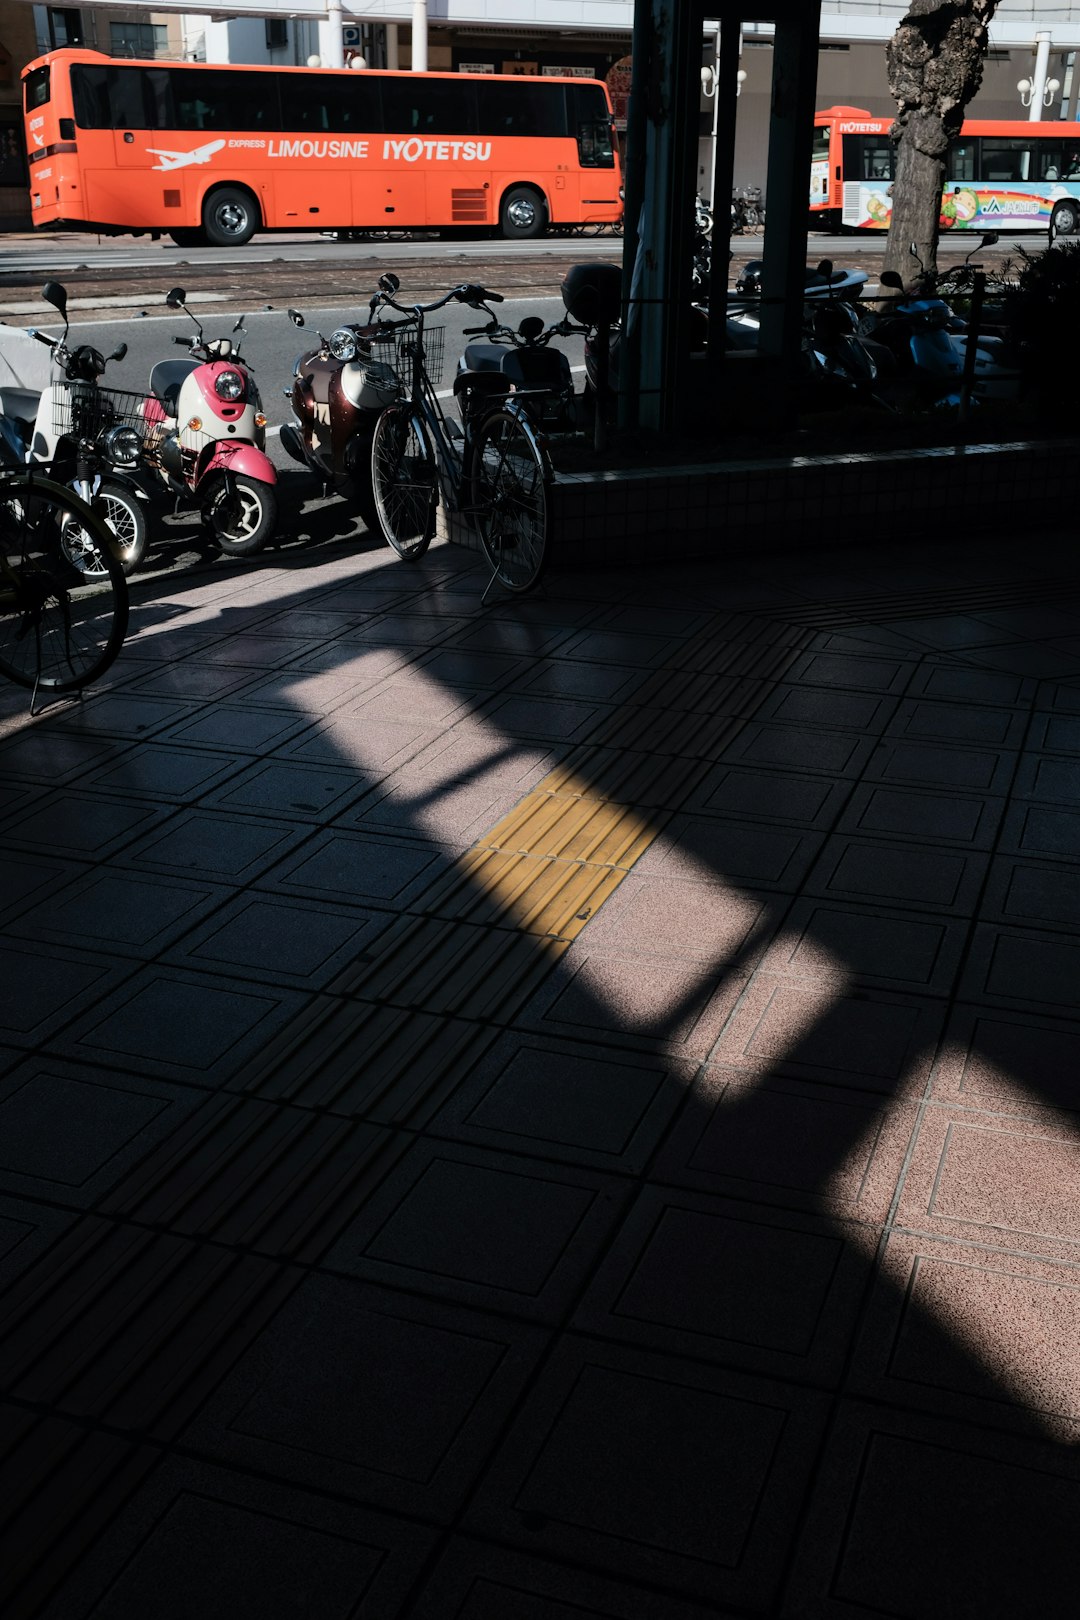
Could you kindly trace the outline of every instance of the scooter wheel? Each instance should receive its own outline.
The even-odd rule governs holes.
[[[206,485],[205,508],[215,540],[222,552],[228,555],[250,555],[259,551],[270,537],[276,524],[277,500],[273,486],[243,474],[228,475],[218,474]]]
[[[92,509],[104,520],[114,537],[113,552],[126,574],[132,572],[144,557],[148,542],[147,522],[140,500],[121,485],[110,480],[102,480],[91,500]],[[105,578],[108,567],[95,548],[92,539],[74,519],[62,526],[61,546],[68,561],[89,579]]]

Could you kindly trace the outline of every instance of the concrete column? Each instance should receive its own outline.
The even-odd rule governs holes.
[[[319,22],[319,53],[323,66],[330,68],[340,68],[344,66],[343,42],[343,16],[341,0],[327,0],[327,19]]]
[[[427,71],[428,63],[428,21],[426,0],[413,0],[411,40],[411,67],[414,72]]]
[[[396,21],[385,24],[386,65],[388,69],[398,70],[400,65],[399,50],[399,29]]]
[[[1048,73],[1051,36],[1049,32],[1038,32],[1036,36],[1036,59],[1032,83],[1031,100],[1029,111],[1029,121],[1041,121],[1044,109],[1043,105]]]

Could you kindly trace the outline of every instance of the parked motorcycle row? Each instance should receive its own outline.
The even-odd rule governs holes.
[[[51,351],[53,378],[44,390],[0,387],[0,463],[47,465],[101,513],[113,531],[125,572],[136,568],[146,553],[153,515],[165,506],[199,512],[206,534],[224,554],[252,556],[273,536],[277,519],[277,474],[265,448],[267,421],[251,366],[242,358],[243,316],[227,336],[208,337],[179,286],[167,293],[165,304],[190,316],[193,332],[172,339],[187,355],[154,364],[146,392],[120,391],[102,383],[108,366],[125,358],[125,343],[106,356],[89,344],[69,345],[66,290],[52,281],[42,291],[65,325],[60,339],[29,329]],[[974,337],[925,273],[909,294],[898,276],[882,276],[887,298],[861,303],[868,277],[863,270],[838,271],[825,259],[807,269],[803,295],[803,368],[813,404],[867,400],[888,410],[935,408],[1015,395],[1016,377],[1001,337],[980,333]],[[323,486],[352,504],[370,529],[377,528],[371,473],[373,435],[379,418],[405,391],[375,292],[364,319],[321,334],[297,357],[286,389],[293,417],[280,428],[282,447]],[[576,333],[585,337],[586,398],[591,401],[596,449],[619,384],[622,272],[620,266],[595,261],[571,267],[560,288],[567,316],[549,326],[530,316],[514,331],[492,317],[459,359],[458,374],[497,373],[499,388],[528,391],[539,432],[573,432],[577,421],[569,361],[552,340]],[[744,265],[728,304],[725,345],[733,352],[757,347],[762,313],[761,261]],[[695,224],[693,346],[706,342],[712,218],[700,200]],[[88,537],[72,524],[60,539],[70,562],[90,576],[103,567]],[[304,315],[290,308],[289,319],[303,329]]]

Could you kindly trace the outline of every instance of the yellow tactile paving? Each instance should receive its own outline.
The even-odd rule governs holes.
[[[466,853],[455,865],[454,872],[425,899],[425,906],[440,916],[466,919],[474,922],[504,924],[507,912],[514,927],[523,932],[563,940],[574,939],[626,875],[626,869],[485,849],[475,849]]]
[[[655,839],[668,814],[662,813],[653,821],[642,812],[607,801],[598,801],[568,789],[556,794],[538,790],[531,793],[492,829],[477,841],[478,847],[543,857],[582,861],[597,865],[629,868]]]
[[[550,778],[531,792],[472,847],[423,898],[422,908],[439,916],[513,927],[525,933],[566,942],[576,937],[659,834],[670,815],[663,811],[653,815],[595,795],[587,782],[564,769],[557,773],[561,791],[549,792]]]

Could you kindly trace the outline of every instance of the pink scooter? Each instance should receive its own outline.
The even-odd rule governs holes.
[[[150,396],[142,407],[146,424],[145,458],[178,501],[187,495],[198,503],[220,549],[228,555],[248,555],[259,551],[273,532],[277,517],[276,470],[265,452],[265,418],[255,380],[240,358],[239,345],[230,338],[206,339],[199,320],[186,306],[184,288],[176,287],[165,296],[168,307],[184,309],[198,329],[192,339],[176,336],[174,342],[188,347],[189,359],[158,362],[150,372]],[[243,316],[233,328],[233,336],[244,333]]]

